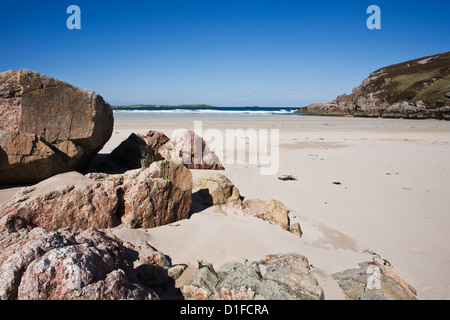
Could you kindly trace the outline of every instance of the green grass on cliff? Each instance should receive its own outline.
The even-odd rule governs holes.
[[[421,100],[430,108],[436,108],[450,105],[450,99],[445,96],[450,90],[450,52],[417,59],[394,65],[383,68],[373,73],[377,78],[373,80],[367,85],[363,87],[363,94],[374,93],[376,97],[391,104],[402,101],[406,101],[414,103]]]

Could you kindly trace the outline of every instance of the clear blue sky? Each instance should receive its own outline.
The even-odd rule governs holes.
[[[220,106],[301,106],[314,102],[326,102],[343,93],[348,93],[373,71],[391,64],[450,50],[450,0],[411,1],[359,0],[336,1],[236,0],[83,1],[79,0],[37,1],[22,1],[2,0],[0,8],[0,71],[26,69],[37,71],[97,92],[113,105],[145,103],[160,104],[184,104],[203,103]],[[366,28],[367,7],[374,4],[381,8],[382,30],[370,30]],[[81,30],[70,30],[66,27],[67,7],[73,3],[81,8]]]

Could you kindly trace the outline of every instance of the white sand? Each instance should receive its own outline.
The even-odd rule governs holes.
[[[233,118],[229,117],[188,117],[183,118],[163,117],[129,118],[116,118],[113,136],[100,153],[109,153],[132,132],[143,133],[149,130],[163,131],[169,136],[175,128],[193,129],[195,120],[202,120],[203,129],[216,128],[225,133],[225,129],[264,129],[276,128],[280,130],[280,168],[277,175],[262,176],[257,165],[225,165],[226,170],[222,172],[237,186],[243,196],[248,198],[275,199],[282,201],[290,211],[291,222],[300,222],[304,235],[299,238],[280,228],[258,219],[215,213],[213,207],[195,214],[188,220],[149,230],[133,230],[117,229],[113,232],[126,241],[137,242],[147,241],[154,247],[171,257],[173,262],[197,265],[197,260],[206,260],[218,267],[223,263],[233,260],[258,260],[271,253],[296,252],[304,254],[315,268],[313,272],[325,292],[325,299],[344,299],[342,293],[330,274],[357,267],[358,262],[370,261],[372,256],[362,251],[369,249],[379,254],[393,265],[393,270],[409,284],[417,289],[419,299],[449,299],[450,277],[450,196],[450,122],[430,120],[401,120],[321,117],[267,116]],[[299,181],[279,181],[278,176],[293,174]],[[0,202],[11,194],[11,190],[0,190]],[[192,170],[195,178],[209,171]]]

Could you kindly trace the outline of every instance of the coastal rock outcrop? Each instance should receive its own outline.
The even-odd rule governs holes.
[[[237,187],[224,175],[217,173],[209,173],[194,180],[193,185],[193,201],[198,202],[207,207],[212,206],[219,206],[218,211],[224,214],[246,215],[264,220],[279,226],[297,236],[302,237],[302,232],[300,224],[298,222],[291,224],[289,218],[289,213],[286,207],[282,202],[277,200],[245,199],[241,196]],[[229,209],[224,211],[225,208]]]
[[[121,219],[123,225],[129,228],[152,228],[188,218],[192,199],[192,175],[190,171],[181,164],[177,164],[166,160],[152,163],[148,169],[128,172],[124,175],[123,191],[124,209],[124,213]]]
[[[63,228],[84,229],[91,228],[108,228],[117,226],[120,221],[117,210],[119,205],[119,200],[116,188],[112,182],[105,183],[93,183],[86,186],[77,187],[74,185],[64,185],[41,195],[34,197],[32,192],[36,191],[36,187],[26,187],[22,189],[11,199],[0,207],[0,217],[11,214],[20,218],[35,226],[39,226],[48,230],[57,230]]]
[[[291,223],[289,216],[289,212],[286,207],[281,201],[272,199],[271,200],[251,199],[246,199],[239,208],[242,214],[258,218],[269,222],[279,226],[285,230],[290,232],[298,237],[302,237],[303,233],[299,222]]]
[[[226,176],[216,173],[211,173],[203,176],[194,180],[193,185],[193,191],[200,197],[203,204],[212,206],[213,205],[219,205],[226,204],[239,205],[242,203],[241,198],[239,191],[235,186]]]
[[[203,139],[192,131],[184,131],[169,139],[164,133],[156,131],[150,131],[145,134],[132,134],[115,149],[111,153],[103,164],[106,169],[115,168],[135,169],[149,166],[152,162],[164,159],[183,163],[187,168],[192,169],[224,170],[223,166],[216,154],[210,150]]]
[[[0,185],[36,183],[57,174],[68,171],[79,170],[91,160],[110,138],[113,128],[113,116],[111,106],[99,95],[91,91],[78,88],[59,80],[34,72],[23,69],[17,72],[11,71],[0,73]]]
[[[380,69],[372,73],[358,87],[354,88],[350,95],[344,94],[329,103],[314,103],[308,106],[300,108],[297,112],[313,115],[342,116],[422,119],[430,118],[450,120],[450,98],[448,94],[450,83],[450,52],[446,52],[405,62]]]
[[[288,212],[284,204],[278,200],[274,200],[246,199],[242,205],[242,209],[244,213],[273,223],[281,227],[286,230],[289,230],[289,223]]]
[[[249,262],[245,264],[238,262],[230,262],[223,265],[216,271],[211,264],[202,264],[197,272],[183,282],[180,287],[185,299],[196,300],[324,300],[323,289],[319,286],[317,281],[310,273],[310,266],[307,258],[301,255],[293,254],[282,254],[268,255],[264,260]]]
[[[35,226],[42,227],[49,231],[65,228],[78,229],[97,228],[101,229],[115,227],[122,223],[127,228],[149,228],[159,226],[188,218],[192,197],[192,173],[181,164],[177,164],[169,161],[157,161],[147,168],[127,171],[123,174],[110,175],[105,173],[92,173],[79,177],[73,177],[73,183],[67,185],[66,182],[55,189],[51,188],[52,184],[56,185],[57,176],[34,186],[22,188],[16,195],[0,207],[0,218],[10,214],[22,219]],[[45,184],[44,192],[39,192],[40,186]]]
[[[215,153],[209,149],[202,137],[198,136],[195,132],[189,130],[180,133],[174,137],[167,143],[159,149],[166,157],[169,157],[173,160],[181,159],[182,162],[190,169],[224,170],[224,167]]]
[[[346,270],[342,272],[332,274],[332,277],[337,280],[339,285],[349,299],[358,300],[416,300],[416,290],[401,279],[390,269],[377,261],[360,263],[358,268]]]
[[[126,245],[115,237],[94,229],[88,229],[80,232],[76,232],[66,229],[50,232],[45,229],[24,224],[20,218],[9,215],[0,219],[0,300],[106,300],[135,299],[141,300],[158,299],[167,294],[174,294],[164,289],[173,285],[173,280],[167,277],[167,269],[153,261],[154,251],[144,254],[135,250],[131,244]]]

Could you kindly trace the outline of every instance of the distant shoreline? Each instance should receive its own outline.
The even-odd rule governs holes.
[[[165,115],[188,115],[192,114],[197,115],[232,115],[236,116],[245,115],[273,115],[277,114],[290,115],[300,115],[294,112],[299,109],[296,107],[260,107],[256,106],[238,107],[219,107],[204,105],[184,105],[176,106],[154,105],[134,105],[132,106],[122,106],[113,108],[115,115],[127,116],[131,114],[138,114],[141,116],[149,115],[150,116],[162,114]]]
[[[160,105],[142,104],[138,104],[136,105],[130,105],[112,106],[110,107],[114,110],[121,109],[129,109],[150,108],[171,108],[175,109],[184,108],[194,108],[199,109],[203,108],[207,109],[214,108],[218,108],[218,107],[205,104],[201,104],[183,105]]]
[[[195,109],[210,109],[231,108],[229,107],[224,107],[214,106],[206,104],[193,104],[171,105],[148,104],[136,104],[134,105],[115,105],[110,107],[114,110],[127,109],[139,109],[148,108],[150,109],[155,108],[178,109],[190,108]],[[236,108],[275,108],[273,107],[263,107],[255,105],[251,106],[235,107]],[[289,108],[295,108],[293,107],[286,107]],[[279,108],[283,108],[285,107],[281,107]]]

